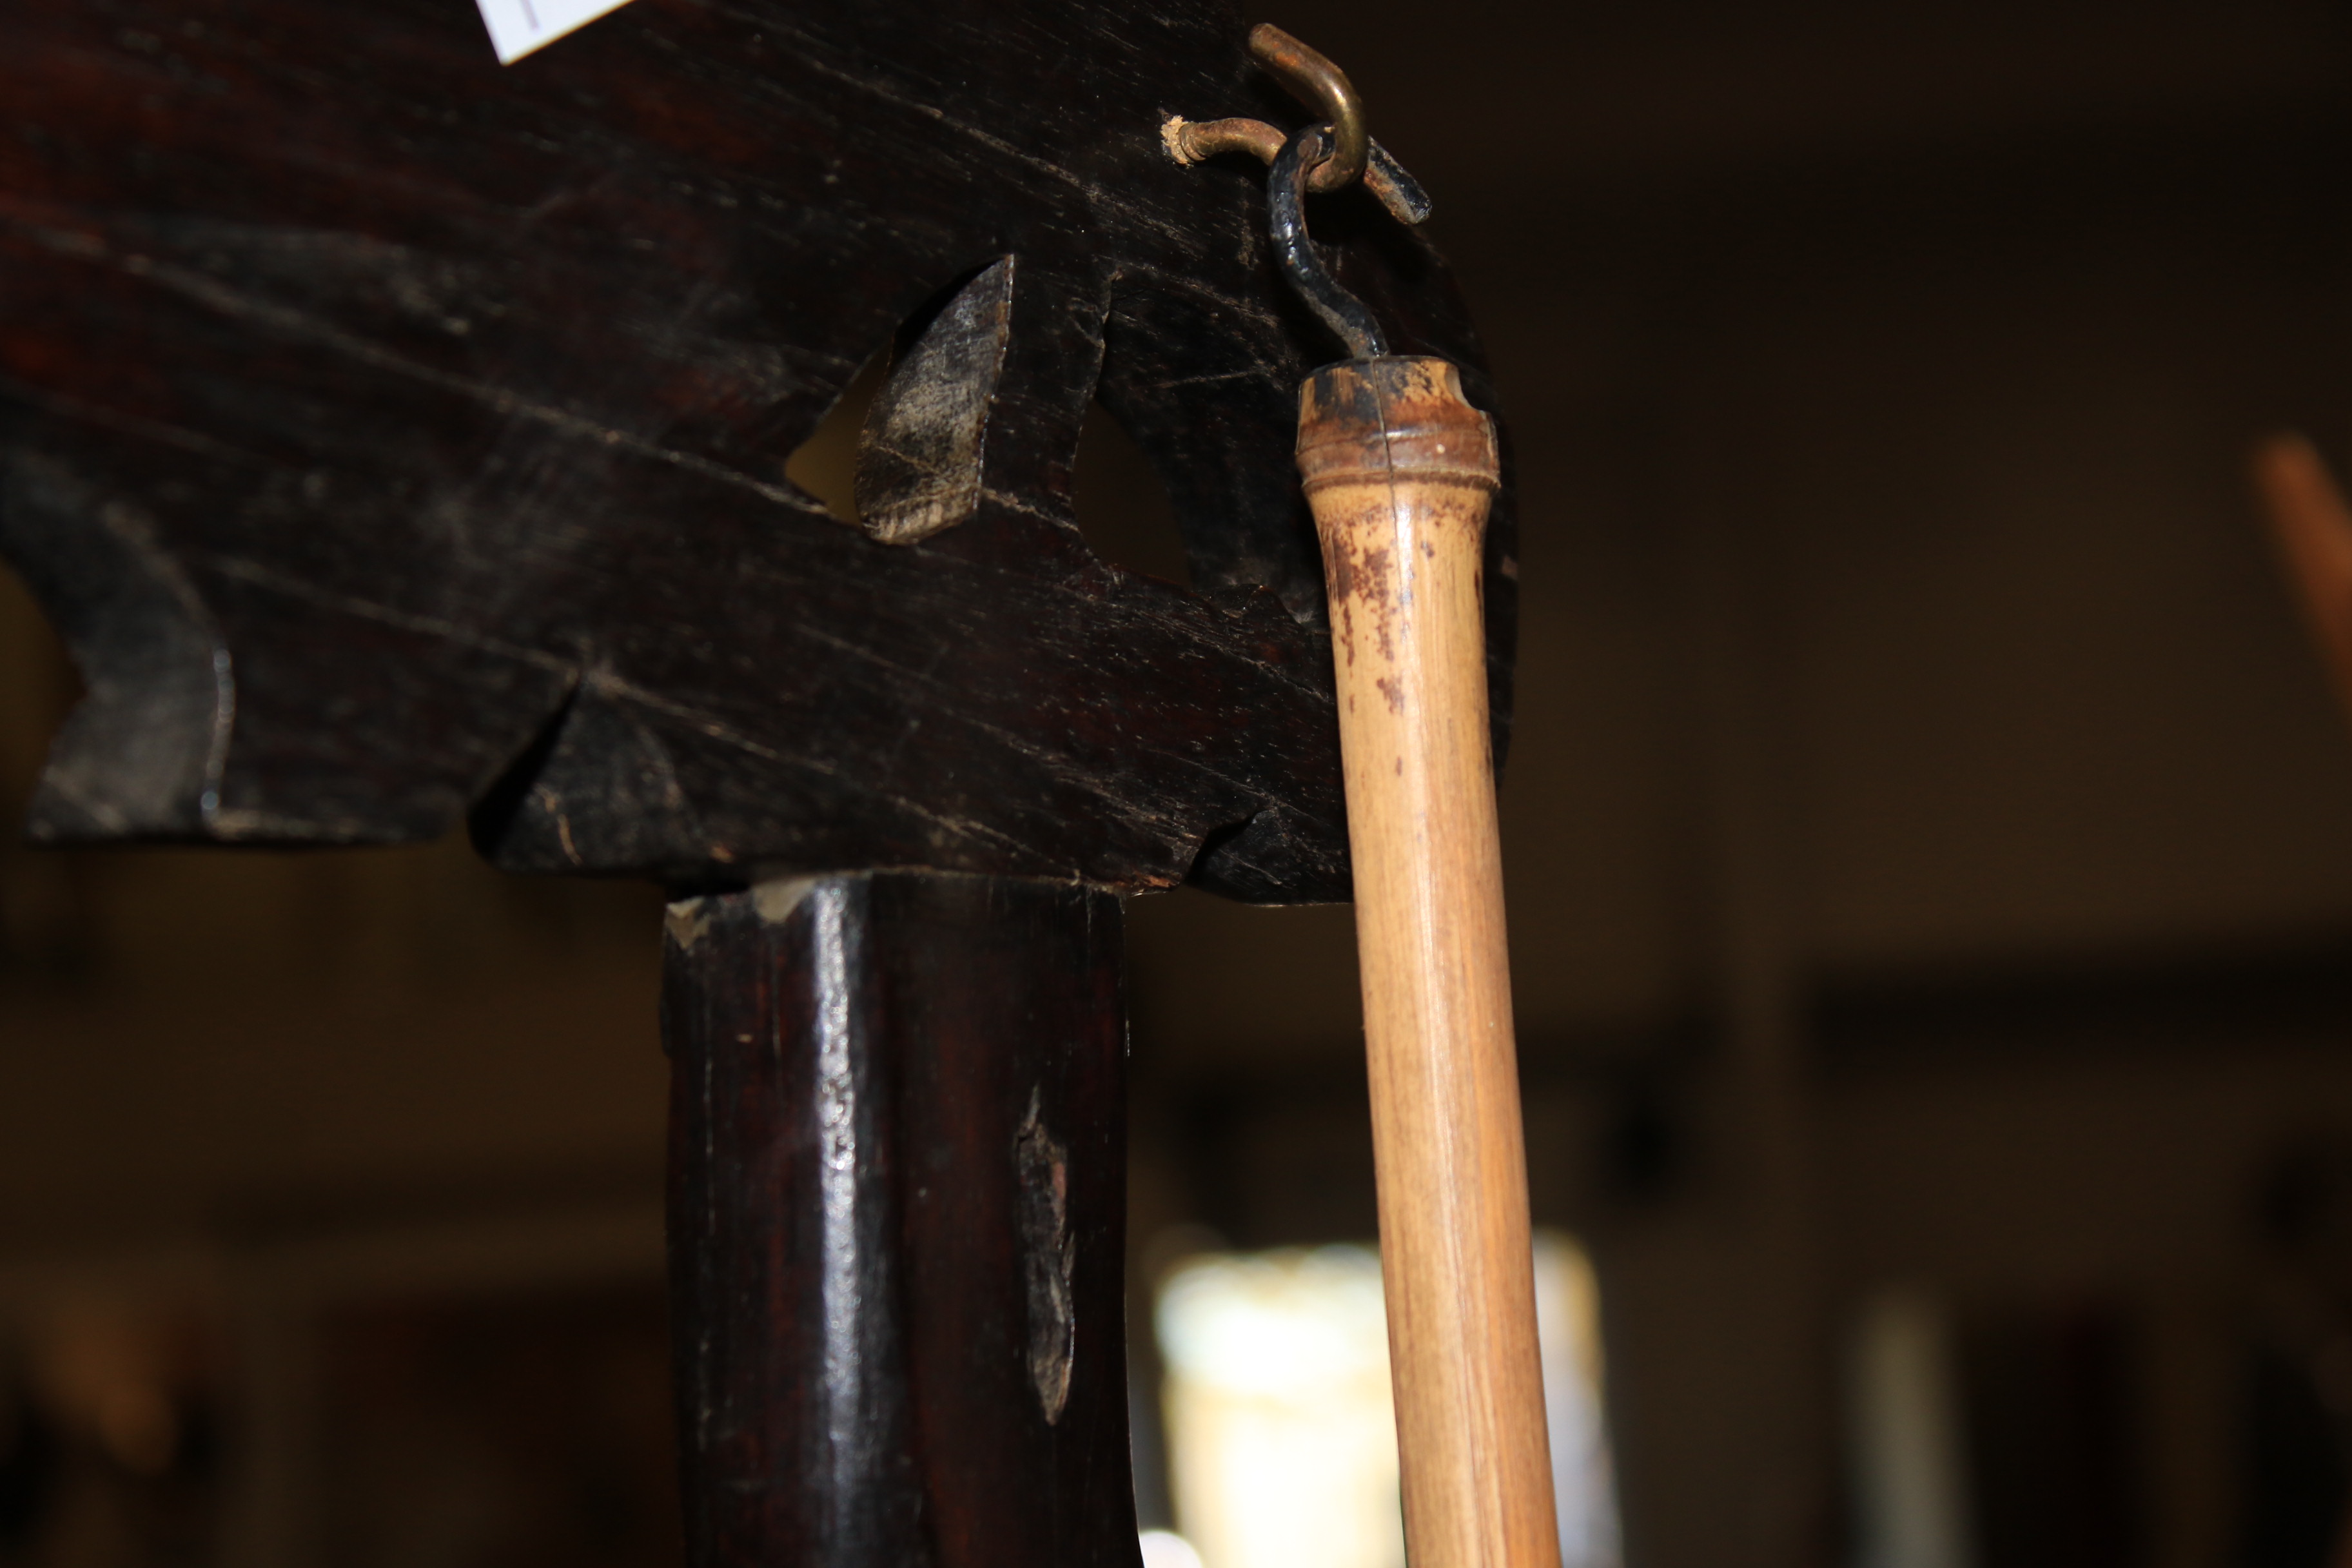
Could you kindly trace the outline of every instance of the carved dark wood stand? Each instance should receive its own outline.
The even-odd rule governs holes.
[[[520,871],[656,877],[675,889],[663,1020],[673,1063],[672,1246],[690,1559],[699,1566],[1132,1563],[1122,1325],[1123,1045],[1117,896],[1186,881],[1259,902],[1344,899],[1348,874],[1320,563],[1291,460],[1297,384],[1331,350],[1272,269],[1257,164],[1181,168],[1160,141],[1169,114],[1301,118],[1246,58],[1243,19],[1214,3],[643,0],[506,70],[463,0],[382,0],[362,9],[277,0],[18,0],[0,11],[0,544],[70,643],[89,690],[58,738],[29,827],[37,840],[342,845],[428,840],[465,823],[494,862]],[[1074,528],[1070,485],[1080,418],[1097,397],[1156,460],[1181,518],[1196,590],[1141,578],[1097,561]],[[1435,254],[1354,193],[1315,216],[1346,282],[1381,311],[1397,352],[1447,357],[1486,408],[1476,340]],[[785,481],[782,466],[864,362],[896,345],[867,432],[855,529]],[[1486,576],[1497,729],[1507,723],[1513,534],[1506,503],[1490,533]]]

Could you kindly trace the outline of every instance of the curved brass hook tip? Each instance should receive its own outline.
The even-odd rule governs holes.
[[[1188,164],[1229,152],[1246,152],[1268,165],[1280,152],[1286,139],[1282,132],[1262,121],[1246,119],[1230,119],[1203,122],[1190,122],[1172,115],[1162,126],[1162,142],[1177,163]]]
[[[1331,154],[1309,177],[1308,189],[1325,195],[1353,184],[1364,174],[1371,142],[1362,102],[1344,72],[1323,55],[1272,24],[1260,24],[1252,30],[1249,40],[1251,51],[1301,102],[1321,111],[1333,127]]]
[[[1162,146],[1179,165],[1190,165],[1226,153],[1247,153],[1270,166],[1287,139],[1281,131],[1261,121],[1233,119],[1194,123],[1174,114],[1163,120],[1160,132]],[[1402,225],[1416,226],[1432,215],[1431,202],[1417,182],[1376,140],[1369,143],[1369,161],[1363,178],[1365,186]]]

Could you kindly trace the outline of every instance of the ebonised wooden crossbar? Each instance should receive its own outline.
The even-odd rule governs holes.
[[[1303,118],[1249,63],[1244,19],[1212,0],[640,0],[507,68],[466,0],[15,0],[0,11],[0,548],[68,640],[88,690],[57,739],[28,825],[37,841],[359,845],[433,839],[465,825],[494,862],[518,871],[655,877],[675,889],[664,1021],[674,1066],[673,1245],[691,1552],[697,1565],[1133,1562],[1123,1410],[1118,896],[1187,881],[1258,902],[1344,899],[1348,871],[1321,568],[1290,458],[1298,382],[1335,353],[1273,271],[1258,167],[1244,159],[1181,167],[1160,142],[1167,116]],[[1476,337],[1437,253],[1357,192],[1326,199],[1314,222],[1401,352],[1445,356],[1491,411]],[[1081,421],[1098,401],[1149,454],[1175,503],[1195,587],[1154,581],[1097,560],[1075,526],[1072,481]],[[877,355],[891,366],[864,431],[855,525],[792,484],[784,461]],[[1516,571],[1507,485],[1485,560],[1495,724],[1507,731]]]

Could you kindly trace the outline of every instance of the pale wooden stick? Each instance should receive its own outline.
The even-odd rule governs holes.
[[[1455,368],[1444,360],[1385,356],[1328,366],[1302,387],[1298,462],[1323,543],[1333,627],[1374,1129],[1380,1216],[1409,1554],[1414,1568],[1556,1568],[1558,1550],[1534,1310],[1529,1219],[1507,965],[1482,618],[1482,539],[1498,468],[1491,422],[1464,401]]]
[[[2290,434],[2271,437],[2256,450],[2253,471],[2275,538],[2286,560],[2340,701],[2352,711],[2352,514],[2318,454],[2303,437]]]

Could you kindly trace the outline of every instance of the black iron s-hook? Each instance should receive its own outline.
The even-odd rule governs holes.
[[[1368,307],[1334,279],[1307,228],[1303,203],[1312,172],[1328,156],[1329,125],[1314,125],[1292,134],[1270,165],[1268,179],[1268,221],[1279,264],[1286,279],[1317,316],[1343,341],[1352,359],[1377,357],[1388,353],[1385,338]]]

